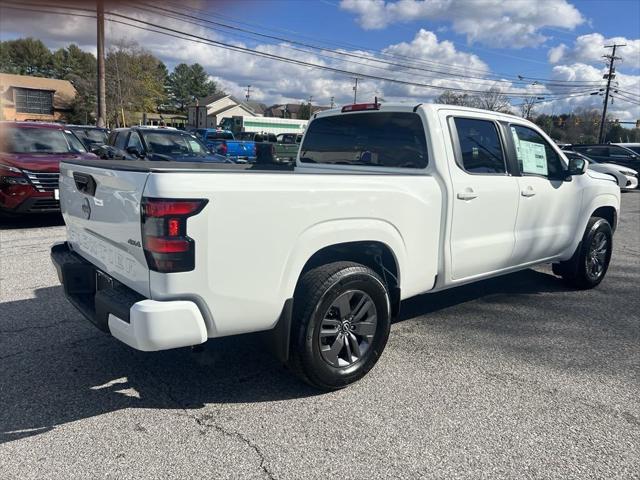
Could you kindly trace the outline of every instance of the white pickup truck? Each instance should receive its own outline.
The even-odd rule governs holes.
[[[92,323],[135,349],[150,351],[203,344],[209,338],[263,331],[279,357],[308,382],[322,389],[339,389],[360,378],[371,369],[384,350],[391,324],[404,298],[454,287],[544,263],[554,263],[554,272],[580,289],[598,286],[608,268],[620,202],[620,190],[610,176],[588,171],[584,159],[568,161],[560,149],[535,125],[518,117],[468,108],[432,104],[355,104],[316,114],[307,128],[294,169],[280,171],[257,165],[229,165],[143,161],[76,161],[61,163],[61,204],[69,241],[52,247],[52,258],[67,297]]]

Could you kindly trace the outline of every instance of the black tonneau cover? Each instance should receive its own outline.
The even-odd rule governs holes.
[[[209,172],[232,173],[236,172],[240,173],[247,172],[259,173],[264,172],[272,172],[293,173],[294,166],[285,164],[233,164],[206,162],[151,161],[141,160],[109,160],[97,159],[95,160],[64,160],[62,163],[125,171],[150,172],[158,173],[167,172]]]

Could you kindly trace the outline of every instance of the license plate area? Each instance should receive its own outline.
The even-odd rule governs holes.
[[[115,286],[115,280],[110,276],[101,271],[96,269],[96,291],[104,290],[109,289],[113,289]]]

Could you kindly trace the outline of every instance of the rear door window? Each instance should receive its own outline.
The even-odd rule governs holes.
[[[493,121],[468,118],[455,118],[454,121],[458,138],[459,149],[458,162],[459,166],[466,171],[473,174],[506,174],[506,163],[501,140],[496,125]]]
[[[612,145],[609,150],[609,154],[612,159],[618,158],[625,159],[629,159],[633,157],[634,153],[622,147]]]
[[[609,147],[605,146],[600,147],[574,147],[574,151],[575,150],[588,156],[601,157],[609,157]]]
[[[427,144],[423,125],[419,115],[411,112],[365,112],[330,116],[317,118],[310,123],[301,150],[300,162],[307,163],[374,166],[378,167],[423,168],[428,164]]]

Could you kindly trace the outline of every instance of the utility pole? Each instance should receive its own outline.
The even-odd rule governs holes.
[[[97,120],[97,126],[104,128],[106,124],[106,94],[105,67],[104,44],[104,0],[97,0]]]
[[[607,80],[602,115],[599,132],[599,143],[604,143],[604,127],[605,123],[609,97],[609,92],[612,78],[616,77],[614,73],[615,72],[614,65],[615,60],[622,58],[615,56],[617,46],[618,47],[626,46],[626,44],[614,44],[612,45],[606,46],[603,48],[612,48],[612,55],[605,55],[604,58],[609,58],[609,69],[608,74],[604,76]]]
[[[334,100],[334,96],[331,96],[330,101],[330,108],[333,109],[335,105]]]
[[[247,88],[247,92],[245,96],[247,102],[248,100],[249,102],[250,96],[250,92],[251,94],[250,88],[251,90],[251,85],[248,85]]]
[[[358,79],[359,81],[358,77],[355,77],[355,84],[353,88],[354,94],[354,99],[353,103],[355,104],[357,101],[357,97]]]
[[[309,119],[311,119],[312,115],[312,102],[313,96],[310,95],[308,99],[309,109]]]

